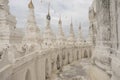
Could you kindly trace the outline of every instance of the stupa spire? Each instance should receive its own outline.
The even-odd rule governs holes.
[[[68,44],[74,46],[75,41],[75,37],[73,27],[72,19],[71,17],[70,29],[70,31],[68,39]]]
[[[54,41],[56,37],[53,32],[51,28],[51,24],[50,23],[51,19],[50,12],[50,4],[49,2],[48,9],[48,14],[46,16],[46,26],[43,36],[43,40],[44,38],[43,43],[44,47],[49,48],[50,47],[54,47],[54,42],[56,41]]]
[[[28,3],[29,13],[30,13],[28,17],[28,22],[30,22],[36,24],[34,12],[34,6],[32,0],[30,0],[29,5]]]
[[[59,24],[59,36],[65,37],[64,36],[64,31],[63,33],[62,23],[61,16],[60,16],[58,24]]]
[[[78,35],[78,39],[81,43],[82,41],[82,34],[81,27],[81,23],[79,24]]]
[[[50,24],[51,19],[50,12],[50,2],[48,5],[48,14],[46,15],[46,19],[47,23],[46,21],[47,26],[46,24],[46,29],[51,29]]]
[[[58,46],[61,47],[63,47],[65,44],[65,39],[66,41],[65,37],[62,26],[62,20],[60,15],[58,23],[58,34],[57,41],[56,41]]]
[[[24,37],[25,42],[30,43],[30,44],[33,43],[40,43],[40,31],[36,24],[35,16],[34,11],[34,6],[32,2],[32,0],[30,0],[30,3],[28,4],[29,12],[27,23],[26,31],[25,38]]]
[[[72,37],[76,36],[74,34],[73,26],[72,17],[71,19],[70,30],[70,36]]]

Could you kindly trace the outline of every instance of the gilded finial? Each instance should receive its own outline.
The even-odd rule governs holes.
[[[32,0],[30,0],[30,4],[29,2],[28,6],[30,9],[34,9],[34,6]]]

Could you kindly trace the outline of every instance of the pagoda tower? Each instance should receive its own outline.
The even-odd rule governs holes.
[[[28,6],[29,8],[30,13],[28,17],[27,24],[26,31],[24,39],[24,42],[28,44],[37,44],[37,45],[41,43],[40,32],[40,31],[39,27],[37,27],[34,13],[34,6],[32,0],[31,0]]]
[[[71,20],[70,29],[70,31],[68,39],[68,45],[74,45],[75,43],[75,36],[73,28],[72,18]]]
[[[78,37],[77,42],[76,42],[79,47],[83,42],[82,32],[81,28],[81,24],[79,24],[78,33]]]
[[[58,23],[58,31],[57,44],[60,48],[61,47],[65,46],[65,37],[62,26],[62,21],[60,16]]]
[[[48,14],[46,16],[46,25],[45,30],[43,36],[43,47],[46,48],[53,48],[55,45],[55,36],[51,28],[51,22],[50,9],[50,5],[49,3],[48,10]]]

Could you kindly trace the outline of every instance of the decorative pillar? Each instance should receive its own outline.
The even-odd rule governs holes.
[[[81,28],[81,24],[79,24],[78,33],[78,38],[76,44],[77,45],[79,46],[82,45],[83,41],[82,33]]]
[[[50,9],[49,10],[50,6],[49,4],[48,9],[48,13],[46,17],[46,22],[47,20],[46,24],[47,24],[45,28],[45,31],[43,35],[43,47],[46,48],[54,48],[55,46],[55,40],[56,38],[51,28],[50,22],[51,22]]]
[[[65,46],[65,37],[62,26],[62,23],[61,16],[58,23],[59,28],[58,26],[58,32],[57,43],[58,47],[62,47]]]
[[[28,17],[26,31],[25,36],[23,42],[24,43],[28,44],[29,45],[38,45],[40,47],[41,42],[42,40],[40,36],[40,30],[38,26],[36,24],[34,12],[34,6],[32,0],[31,0],[28,6],[29,10],[30,13]]]
[[[9,1],[7,0],[0,0],[0,43],[2,46],[8,44],[9,45],[13,43],[14,39],[13,36],[14,38],[13,34],[14,35],[13,33],[16,27],[16,18],[12,15],[11,14],[9,10],[9,6],[8,5]]]
[[[71,20],[70,29],[70,31],[68,39],[68,45],[73,46],[75,45],[75,36],[73,28],[72,18]]]

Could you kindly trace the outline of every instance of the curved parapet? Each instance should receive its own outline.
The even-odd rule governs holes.
[[[12,72],[12,66],[9,61],[8,58],[8,56],[7,49],[5,48],[1,50],[0,53],[0,79],[3,80],[8,80],[9,77],[10,79]]]

